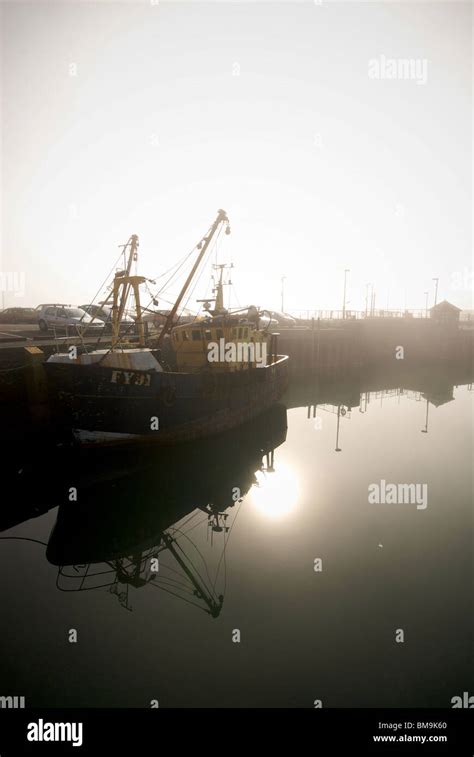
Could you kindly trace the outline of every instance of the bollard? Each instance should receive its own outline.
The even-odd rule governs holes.
[[[50,415],[46,376],[43,365],[45,355],[40,348],[33,346],[24,348],[25,355],[27,364],[25,370],[25,381],[28,405],[31,419],[35,424],[45,424],[49,421]]]

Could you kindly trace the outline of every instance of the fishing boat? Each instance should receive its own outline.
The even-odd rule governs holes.
[[[215,288],[216,297],[204,302],[204,314],[191,323],[178,323],[178,310],[212,241],[223,229],[230,234],[229,220],[224,210],[219,210],[214,223],[196,246],[198,256],[159,334],[152,343],[147,343],[140,302],[140,286],[147,281],[144,276],[131,275],[132,262],[137,259],[138,238],[134,234],[127,243],[128,259],[126,268],[115,274],[111,291],[112,317],[112,340],[110,348],[98,348],[88,352],[75,350],[52,355],[45,364],[51,406],[55,423],[82,445],[139,442],[166,444],[210,436],[233,428],[258,415],[280,399],[288,384],[288,357],[277,353],[277,336],[261,325],[258,308],[251,307],[242,312],[229,312],[224,308],[222,274]],[[125,344],[121,322],[131,291],[134,296],[138,345]]]

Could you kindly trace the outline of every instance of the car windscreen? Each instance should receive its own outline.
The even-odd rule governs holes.
[[[102,310],[99,306],[93,305],[89,305],[81,309],[85,310],[89,315],[96,317],[100,317],[100,318],[104,317],[104,314]]]
[[[86,314],[80,309],[68,309],[64,312],[66,312],[67,317],[77,318],[81,318]]]

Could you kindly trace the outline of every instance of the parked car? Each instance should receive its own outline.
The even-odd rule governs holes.
[[[142,321],[157,329],[164,325],[171,311],[170,309],[153,311],[148,308],[144,308],[142,314]],[[173,325],[191,322],[196,318],[190,311],[185,309],[179,316],[174,316]]]
[[[93,318],[95,322],[102,322],[106,330],[107,331],[112,332],[112,307],[106,305],[98,304],[89,304],[81,305],[80,308]],[[134,325],[136,320],[125,312],[121,319],[120,330],[125,331],[130,334],[133,334],[135,330]]]
[[[90,315],[80,308],[76,308],[63,304],[42,304],[36,309],[38,325],[41,331],[46,332],[49,330],[66,330],[72,334],[75,330],[78,333],[86,332],[91,333],[104,329],[104,322],[94,322]]]
[[[34,308],[11,307],[0,311],[0,323],[17,324],[35,324],[37,321],[37,314]]]

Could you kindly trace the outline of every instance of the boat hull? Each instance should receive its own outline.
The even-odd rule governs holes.
[[[64,432],[72,432],[79,444],[128,444],[138,442],[166,444],[211,436],[235,427],[255,417],[280,399],[288,385],[288,358],[280,355],[271,365],[244,371],[191,373],[118,370],[107,366],[57,363],[45,363],[51,407],[56,425]]]

